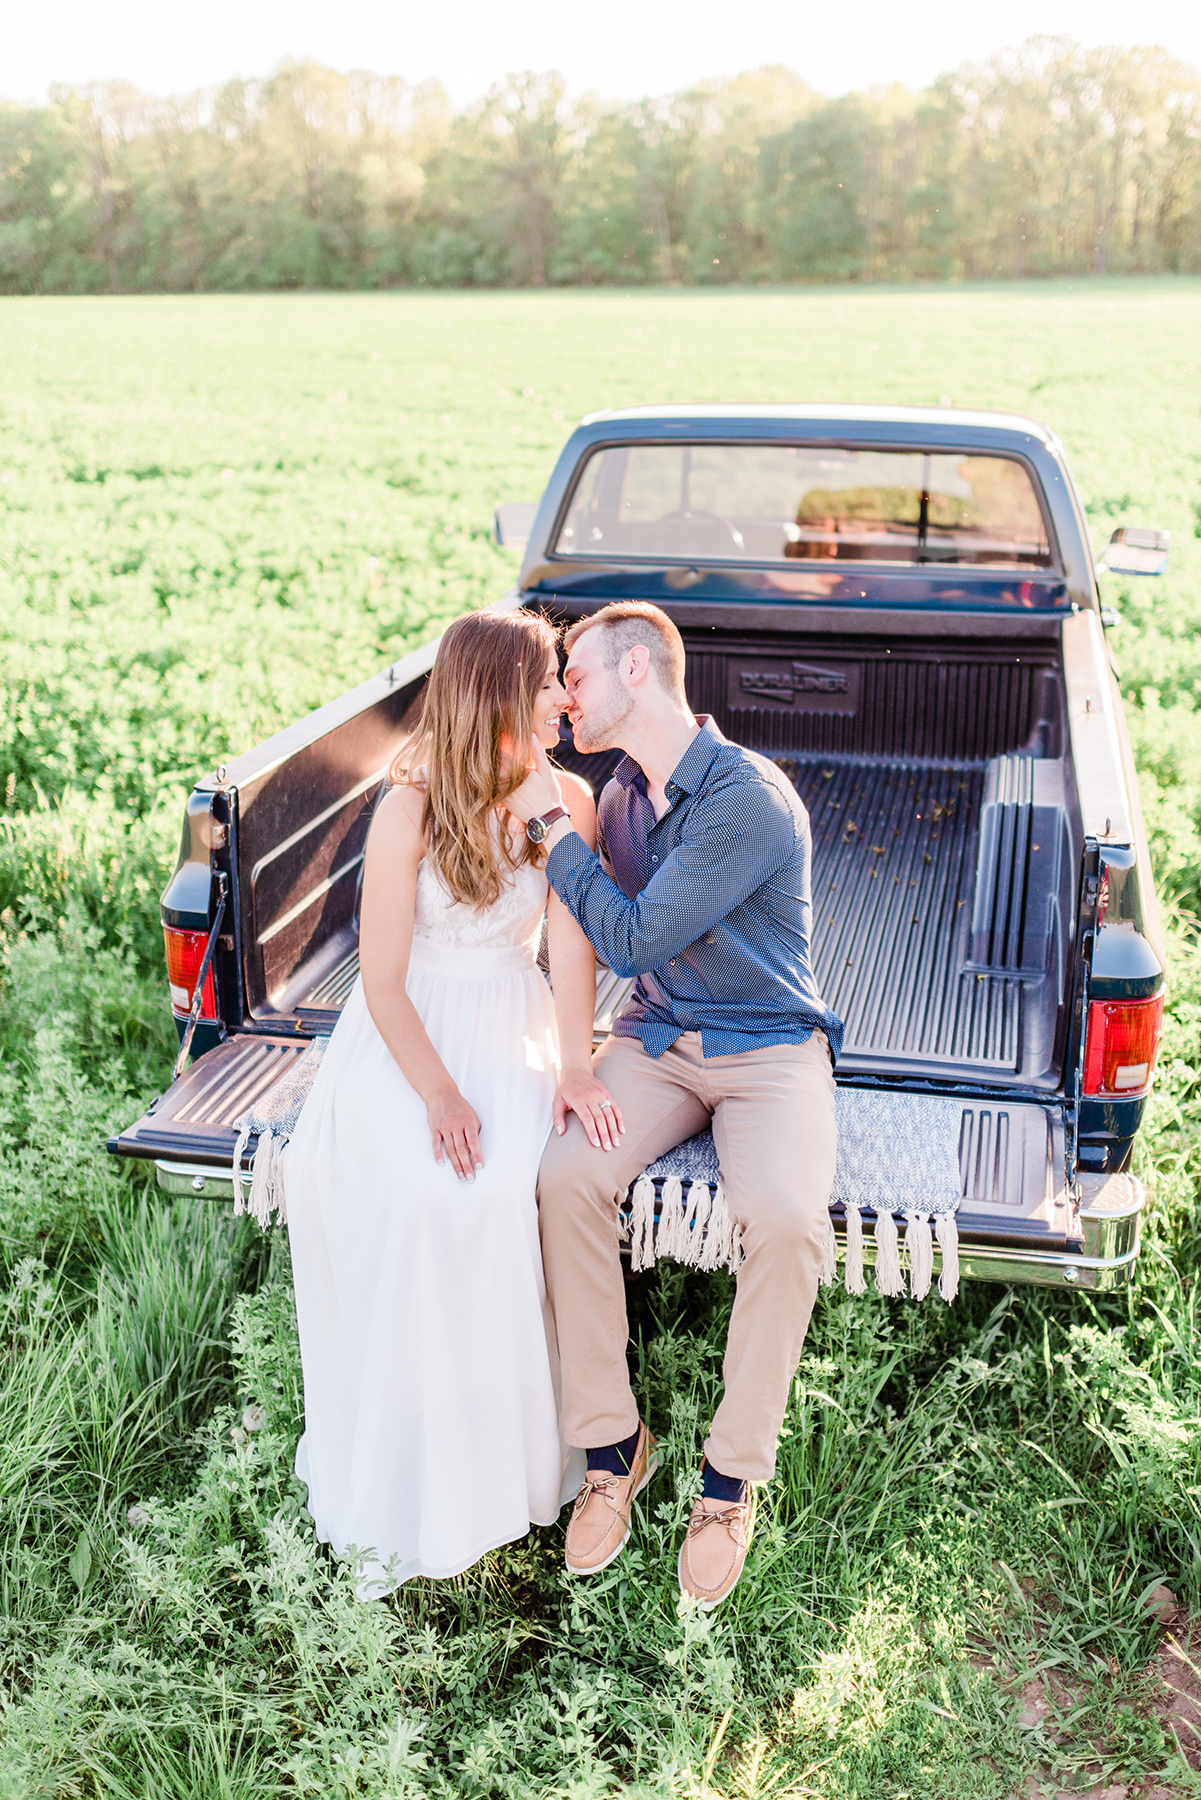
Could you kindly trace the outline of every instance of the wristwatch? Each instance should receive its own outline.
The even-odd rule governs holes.
[[[531,843],[538,845],[544,842],[552,826],[561,818],[568,817],[568,809],[561,805],[551,808],[545,815],[530,818],[526,824],[526,835]]]

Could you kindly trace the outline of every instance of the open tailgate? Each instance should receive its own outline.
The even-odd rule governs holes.
[[[236,1139],[235,1122],[289,1071],[311,1045],[307,1037],[245,1033],[224,1041],[198,1059],[136,1122],[108,1140],[108,1150],[115,1155],[156,1161],[161,1185],[172,1191],[205,1191],[204,1170],[219,1175],[208,1191],[232,1195],[232,1160]],[[258,1140],[252,1140],[244,1165]],[[179,1180],[164,1179],[176,1170]],[[218,1172],[226,1171],[223,1185]]]
[[[1139,1216],[1145,1199],[1141,1184],[1129,1175],[1082,1176],[1074,1187],[1067,1180],[1064,1111],[1055,1103],[962,1097],[956,1145],[962,1184],[958,1222],[961,1273],[966,1277],[1030,1284],[1106,1289],[1125,1281],[1139,1249]],[[247,1033],[224,1042],[198,1060],[140,1119],[107,1142],[115,1155],[154,1160],[158,1185],[168,1192],[231,1198],[235,1121],[291,1069],[310,1046],[306,1037]],[[841,1251],[844,1237],[842,1207],[830,1209]],[[864,1241],[865,1262],[875,1260],[871,1236]],[[245,1170],[257,1141],[252,1137],[242,1163]]]

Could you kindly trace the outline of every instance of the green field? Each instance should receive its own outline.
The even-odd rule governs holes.
[[[1075,1790],[1200,1793],[1201,1709],[1162,1686],[1201,1690],[1141,1604],[1157,1581],[1201,1609],[1201,1375],[1196,1368],[1201,995],[1194,931],[1201,893],[1201,282],[1178,280],[950,289],[0,301],[0,1540],[0,1797],[143,1797],[651,1795],[953,1800]],[[191,780],[505,589],[517,564],[488,538],[494,501],[536,497],[574,419],[605,406],[685,399],[941,402],[1032,411],[1061,433],[1101,545],[1117,521],[1170,527],[1174,562],[1165,581],[1107,587],[1152,844],[1176,951],[1159,1095],[1139,1156],[1156,1198],[1135,1286],[1112,1299],[967,1287],[954,1307],[822,1294],[748,1575],[729,1606],[710,1618],[676,1615],[675,1549],[719,1372],[729,1281],[661,1269],[634,1290],[642,1389],[668,1457],[633,1547],[600,1581],[569,1586],[550,1530],[447,1584],[415,1584],[369,1609],[311,1540],[291,1464],[301,1404],[285,1245],[203,1203],[166,1202],[100,1144],[166,1081],[172,1047],[156,909]]]

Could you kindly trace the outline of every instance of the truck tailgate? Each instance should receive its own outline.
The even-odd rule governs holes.
[[[309,1038],[246,1033],[223,1042],[196,1061],[137,1121],[108,1141],[108,1150],[115,1155],[175,1163],[230,1168],[237,1135],[233,1123],[280,1079],[309,1047]],[[226,1191],[232,1194],[232,1183],[227,1180]]]
[[[1033,1100],[962,1096],[957,1145],[961,1182],[958,1222],[962,1274],[1011,1282],[1105,1288],[1124,1280],[1137,1253],[1143,1190],[1131,1176],[1083,1177],[1078,1192],[1066,1180],[1065,1127],[1062,1107]],[[288,1072],[308,1047],[309,1039],[292,1036],[245,1034],[221,1044],[202,1058],[135,1123],[107,1143],[113,1154],[155,1161],[159,1186],[169,1192],[231,1198],[235,1121]],[[834,1204],[831,1212],[840,1246],[843,1238],[842,1207]],[[863,1244],[867,1263],[875,1257],[870,1236]],[[945,1119],[946,1096],[940,1096],[940,1116]],[[915,1191],[912,1203],[920,1210],[922,1195]],[[848,1084],[844,1091],[849,1100],[857,1090]]]

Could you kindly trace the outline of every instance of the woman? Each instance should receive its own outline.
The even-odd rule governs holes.
[[[519,611],[468,615],[445,632],[427,687],[419,729],[376,813],[367,842],[361,911],[360,978],[338,1024],[287,1152],[288,1217],[304,1373],[306,1428],[296,1458],[320,1539],[360,1559],[360,1593],[381,1594],[412,1577],[459,1574],[487,1551],[553,1519],[578,1486],[583,1464],[561,1445],[557,1413],[557,1363],[539,1251],[534,1182],[552,1119],[574,1109],[595,1144],[616,1144],[621,1116],[590,1067],[596,965],[590,944],[548,887],[539,852],[503,805],[527,773],[534,741],[552,747],[564,704],[554,633],[544,619]],[[586,787],[568,775],[563,792],[575,829],[594,843],[596,814]],[[554,998],[535,962],[543,915],[547,913]]]

